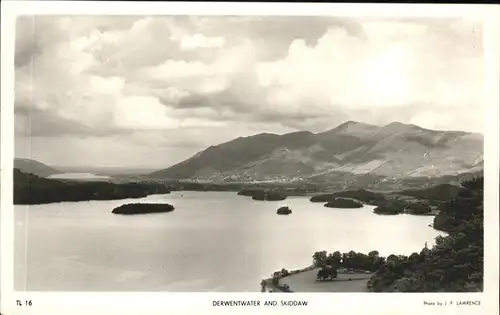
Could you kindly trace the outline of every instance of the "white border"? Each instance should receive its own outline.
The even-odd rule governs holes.
[[[208,3],[181,3],[95,2],[12,1],[1,3],[1,84],[1,252],[1,313],[5,315],[24,314],[142,314],[190,313],[199,314],[239,313],[328,314],[433,314],[498,314],[498,256],[499,241],[498,237],[499,147],[499,70],[500,8],[493,5],[358,4]],[[32,14],[124,15],[164,15],[168,14],[205,15],[277,15],[288,16],[307,15],[311,16],[328,15],[356,17],[464,17],[484,21],[485,29],[486,78],[485,93],[485,223],[485,292],[476,294],[373,294],[285,294],[239,293],[224,294],[208,293],[63,293],[13,292],[13,217],[12,196],[13,138],[14,44],[15,16]],[[285,299],[308,300],[309,307],[256,307],[212,307],[212,300],[246,299],[251,300],[278,300]],[[480,300],[482,306],[444,307],[423,306],[423,301],[441,301]],[[16,300],[32,300],[33,307],[16,307]]]

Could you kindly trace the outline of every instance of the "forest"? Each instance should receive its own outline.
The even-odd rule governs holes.
[[[14,204],[43,204],[56,202],[73,201],[104,200],[135,198],[141,198],[151,194],[162,194],[169,193],[168,189],[165,185],[159,184],[132,183],[117,184],[106,182],[89,182],[67,181],[43,178],[30,173],[24,173],[17,169],[14,169],[14,183],[13,187],[14,193]]]

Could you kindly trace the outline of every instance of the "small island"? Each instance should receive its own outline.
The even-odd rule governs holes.
[[[277,214],[280,215],[288,215],[292,213],[292,210],[287,206],[282,206],[284,207],[280,207],[277,211]]]
[[[329,201],[324,205],[325,207],[334,208],[362,208],[363,204],[354,200],[341,198],[336,198],[334,199]]]
[[[310,200],[310,202],[318,202],[316,203],[322,202],[320,203],[328,202],[336,198],[334,194],[319,194],[321,195],[316,195],[311,197]]]
[[[389,215],[397,215],[403,213],[404,213],[404,209],[401,207],[400,207],[393,205],[386,205],[384,206],[379,206],[374,209],[374,213],[378,214]]]
[[[253,200],[264,201],[281,201],[286,199],[287,198],[286,194],[279,192],[274,191],[271,191],[267,192],[263,192],[254,194],[252,197]]]
[[[405,213],[405,209],[408,207],[409,203],[403,200],[395,199],[392,200],[380,201],[376,203],[376,207],[373,212],[376,214],[387,215],[396,215],[400,214]]]
[[[415,215],[433,215],[432,209],[427,203],[423,202],[406,202],[402,200],[391,200],[393,201],[382,202],[378,204],[374,211],[375,214],[395,215],[405,213]]]
[[[367,204],[374,205],[378,202],[381,202],[386,200],[385,196],[382,194],[363,189],[356,190],[348,190],[333,192],[334,193],[321,194],[313,196],[310,199],[311,202],[328,202],[340,197],[341,198],[345,198],[354,199],[363,203]]]
[[[133,203],[129,204],[125,204],[113,209],[112,214],[133,215],[142,214],[155,213],[159,213],[170,212],[174,210],[174,206],[167,204],[143,203]]]
[[[415,202],[407,205],[406,210],[408,213],[418,215],[432,215],[431,211],[431,207],[427,204],[423,202]]]
[[[284,192],[280,190],[267,189],[253,188],[248,188],[242,190],[238,192],[238,195],[248,196],[252,197],[253,200],[264,201],[281,201],[286,199],[288,195]]]

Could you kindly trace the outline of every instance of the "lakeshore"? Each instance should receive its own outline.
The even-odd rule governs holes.
[[[392,254],[386,257],[379,256],[379,251],[372,251],[367,255],[352,251],[342,254],[338,251],[329,254],[325,251],[315,252],[313,256],[313,266],[322,266],[315,269],[311,267],[291,272],[285,269],[275,272],[270,280],[272,287],[269,292],[277,290],[283,292],[483,292],[483,273],[482,264],[484,259],[483,178],[479,177],[462,183],[463,190],[454,197],[442,204],[441,213],[436,218],[440,222],[438,229],[448,232],[448,235],[435,237],[436,244],[429,249],[427,241],[423,249],[408,256],[400,254]],[[374,212],[381,214],[396,214],[405,213],[407,208],[402,211],[401,204],[386,204],[377,206]],[[429,213],[431,208],[424,204],[410,204],[408,208],[419,213]],[[266,292],[269,279],[261,282],[262,292]],[[331,285],[317,286],[318,280],[326,280]],[[317,272],[315,281],[313,272]],[[380,207],[384,209],[377,212]],[[429,226],[434,228],[435,224]]]
[[[272,278],[262,280],[261,285],[264,292],[301,292],[305,293],[312,292],[369,292],[367,285],[373,274],[373,272],[360,272],[343,270],[339,270],[336,279],[325,281],[320,281],[316,279],[317,273],[321,268],[312,265],[300,269],[294,270],[289,272],[289,275],[279,278],[278,283],[274,283]],[[283,288],[290,288],[284,290]]]

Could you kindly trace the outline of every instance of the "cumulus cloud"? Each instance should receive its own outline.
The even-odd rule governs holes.
[[[237,134],[242,136],[259,132],[282,132],[300,130],[322,131],[346,120],[355,120],[378,124],[399,120],[431,128],[482,131],[482,96],[483,74],[482,30],[480,25],[460,20],[386,20],[321,17],[68,17],[37,16],[19,18],[16,31],[16,133],[18,137],[48,140],[97,137],[108,142],[121,135],[138,148],[152,142],[163,148],[199,148],[229,140]]]

